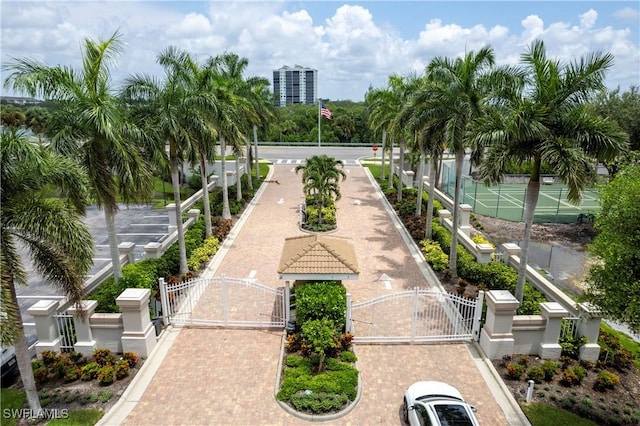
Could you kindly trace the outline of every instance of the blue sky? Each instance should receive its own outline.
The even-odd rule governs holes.
[[[167,46],[176,45],[203,59],[229,50],[249,59],[247,74],[272,78],[272,71],[284,65],[300,65],[319,69],[320,95],[331,100],[346,99],[361,101],[369,86],[384,87],[390,74],[420,73],[434,56],[455,56],[489,45],[493,46],[498,64],[515,64],[534,38],[543,38],[549,56],[568,62],[595,51],[612,52],[616,63],[607,76],[607,86],[625,88],[640,84],[639,2],[635,1],[448,1],[234,1],[86,1],[73,2],[57,0],[23,1],[0,0],[1,28],[0,55],[4,67],[14,57],[31,57],[51,65],[58,64],[78,67],[80,62],[80,45],[85,38],[102,39],[119,29],[126,47],[113,74],[116,84],[132,73],[161,74],[155,62],[156,55]],[[9,90],[2,89],[2,94],[15,94]]]

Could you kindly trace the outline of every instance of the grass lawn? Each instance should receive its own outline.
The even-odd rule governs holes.
[[[63,418],[55,419],[47,423],[47,426],[93,426],[103,417],[104,413],[102,410],[92,409],[86,409],[84,410],[73,410],[69,412],[67,418]]]
[[[608,325],[604,322],[601,322],[601,327],[603,330],[616,336],[619,340],[620,345],[625,349],[629,351],[635,355],[634,365],[636,369],[640,370],[640,344],[634,340],[626,334],[615,330]]]
[[[560,425],[583,426],[597,426],[597,424],[589,420],[580,417],[570,412],[544,404],[538,404],[535,403],[527,405],[520,406],[533,426],[555,426]]]
[[[25,403],[26,397],[25,393],[14,389],[1,388],[0,391],[0,406],[3,411],[2,421],[1,423],[2,425],[11,426],[15,425],[18,419],[12,418],[6,418],[4,415],[4,410],[14,410],[21,409]]]

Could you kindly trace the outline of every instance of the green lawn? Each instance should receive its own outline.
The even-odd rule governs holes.
[[[626,334],[615,330],[605,323],[605,322],[601,322],[601,327],[605,332],[610,333],[616,336],[619,340],[620,345],[625,349],[629,351],[635,355],[634,365],[636,369],[640,370],[640,344],[634,340]]]
[[[0,405],[4,414],[4,410],[15,410],[23,408],[26,398],[25,393],[14,389],[2,388],[0,391]],[[16,425],[17,419],[11,418],[6,418],[3,414],[1,424],[4,426],[11,426]]]
[[[104,413],[102,410],[92,409],[85,409],[83,410],[74,410],[69,412],[67,418],[63,418],[55,419],[47,423],[47,426],[93,426],[103,417]]]
[[[533,426],[555,426],[559,425],[584,426],[597,426],[597,424],[589,420],[580,417],[570,412],[549,405],[532,403],[533,404],[523,405],[521,407],[524,412]]]

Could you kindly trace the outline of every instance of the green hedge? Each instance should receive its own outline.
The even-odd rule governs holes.
[[[302,284],[295,289],[296,309],[296,322],[299,329],[306,321],[315,320],[319,320],[324,318],[332,320],[338,331],[344,330],[346,318],[346,288],[340,283],[333,281],[327,282],[312,282]]]
[[[472,284],[477,286],[481,289],[492,290],[508,290],[514,294],[517,283],[517,272],[509,266],[500,262],[490,262],[486,264],[478,263],[475,258],[462,244],[458,244],[457,251],[457,271],[459,276]],[[523,302],[518,309],[517,313],[521,315],[532,315],[540,313],[539,304],[545,301],[545,297],[528,283],[525,283]],[[445,253],[450,253],[451,233],[435,219],[433,223],[432,236],[433,240],[437,242]]]

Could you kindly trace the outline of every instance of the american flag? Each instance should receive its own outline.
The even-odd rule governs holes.
[[[321,107],[321,115],[326,118],[331,120],[332,118],[332,114],[330,110],[325,106],[324,102],[322,102]]]

